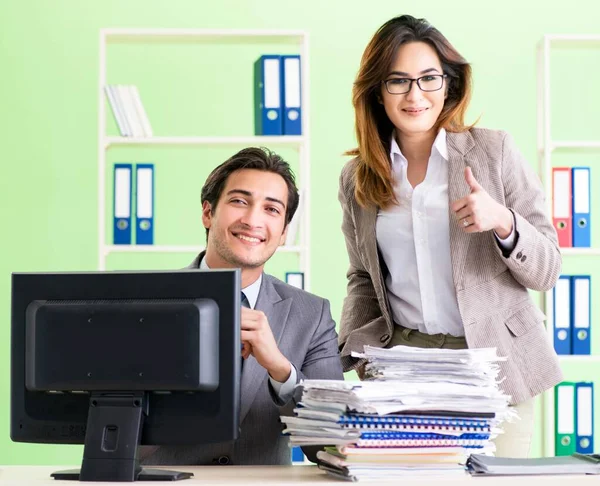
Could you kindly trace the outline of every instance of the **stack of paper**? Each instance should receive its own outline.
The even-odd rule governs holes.
[[[600,455],[575,453],[574,455],[568,456],[549,457],[525,459],[488,457],[483,455],[474,454],[467,460],[467,467],[470,473],[476,475],[537,475],[550,474],[554,475],[561,474],[600,474]]]
[[[319,453],[320,467],[330,473],[352,479],[402,476],[406,474],[438,474],[453,471],[464,475],[464,464],[471,451],[490,455],[494,450],[492,440],[500,432],[499,423],[515,414],[508,407],[509,398],[498,388],[499,360],[494,349],[450,350],[412,348],[403,346],[387,349],[366,347],[365,352],[354,356],[367,359],[366,374],[368,381],[356,382],[329,380],[307,380],[301,383],[303,393],[295,417],[281,417],[286,426],[284,433],[290,434],[290,445],[327,445],[326,450]]]

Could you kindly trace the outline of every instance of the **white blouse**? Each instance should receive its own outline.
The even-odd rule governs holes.
[[[413,189],[407,178],[407,161],[392,135],[390,155],[394,180],[394,188],[399,204],[377,212],[376,235],[379,250],[389,270],[385,282],[394,322],[402,326],[429,334],[445,333],[455,336],[464,336],[464,329],[458,306],[454,284],[450,252],[448,182],[448,157],[446,131],[441,128],[434,142],[424,180]],[[514,224],[512,233],[505,241],[495,236],[502,247],[511,248],[514,244]]]

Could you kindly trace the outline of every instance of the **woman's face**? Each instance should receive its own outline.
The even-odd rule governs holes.
[[[428,44],[421,42],[412,42],[403,45],[398,49],[381,89],[381,95],[383,104],[388,117],[400,133],[407,136],[427,133],[432,130],[442,110],[446,95],[446,79],[442,77],[443,73],[440,60],[435,50]],[[420,78],[421,89],[416,82],[409,80]]]

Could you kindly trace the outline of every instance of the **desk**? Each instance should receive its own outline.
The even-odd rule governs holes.
[[[193,472],[195,478],[176,482],[140,482],[119,484],[172,485],[191,486],[195,485],[212,486],[234,485],[247,486],[264,486],[285,485],[290,486],[309,485],[332,485],[345,486],[348,482],[331,478],[314,466],[220,466],[186,467],[172,467],[176,470]],[[462,485],[477,486],[563,486],[567,484],[600,485],[600,476],[564,476],[472,477],[465,473],[464,477],[445,478],[441,477],[408,477],[392,482],[382,481],[358,482],[359,486],[371,486],[385,484],[401,484],[401,486],[423,486],[433,484],[437,486],[458,486]],[[72,468],[56,466],[0,466],[0,485],[61,486],[81,484],[85,485],[92,484],[107,486],[114,483],[101,482],[83,483],[68,481],[57,481],[48,476],[54,471]]]

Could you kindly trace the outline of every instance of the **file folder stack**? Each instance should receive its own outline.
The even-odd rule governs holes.
[[[132,233],[133,185],[132,176],[133,164],[116,163],[114,167],[113,230],[113,244],[118,245],[132,245]],[[135,168],[135,200],[136,228],[135,232],[136,238],[135,242],[139,245],[151,245],[154,241],[154,164],[137,164]]]
[[[503,431],[499,427],[503,419],[513,419],[515,412],[507,406],[510,398],[499,389],[497,382],[499,370],[495,348],[459,350],[422,349],[402,346],[386,349],[365,346],[365,352],[354,356],[367,358],[366,381],[307,380],[301,383],[303,393],[295,417],[280,417],[286,426],[284,433],[290,434],[290,445],[323,445],[327,448],[318,454],[321,468],[331,474],[353,479],[403,476],[407,474],[435,474],[453,472],[463,475],[466,458],[474,451],[489,454],[496,450],[491,440]]]
[[[583,275],[570,276],[566,275],[561,275],[553,291],[554,339],[554,347],[557,354],[562,355],[591,355],[591,277]]]
[[[302,135],[301,76],[301,61],[299,55],[263,55],[255,63],[254,69],[255,87],[255,135]]]
[[[570,455],[576,453],[588,454],[593,452],[594,448],[593,430],[594,426],[594,414],[593,383],[589,382],[563,382],[555,387],[555,454],[559,456]]]
[[[554,167],[552,173],[553,213],[553,223],[557,232],[560,247],[591,247],[591,225],[590,212],[591,204],[590,167]]]

